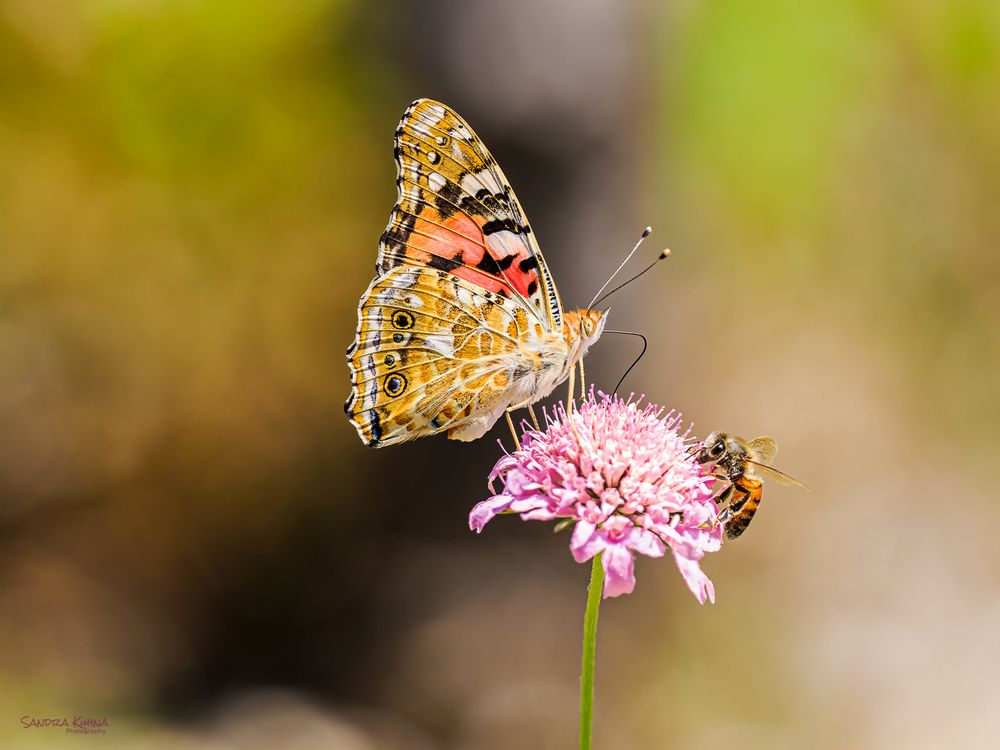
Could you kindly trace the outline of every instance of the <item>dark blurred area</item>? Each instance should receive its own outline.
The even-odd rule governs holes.
[[[789,3],[459,2],[257,2],[8,0],[0,3],[0,700],[0,746],[47,747],[77,741],[54,728],[23,729],[19,716],[104,716],[111,721],[103,746],[165,748],[331,747],[345,750],[563,748],[575,742],[581,623],[588,569],[571,561],[565,536],[505,517],[476,537],[466,523],[506,434],[503,423],[472,445],[433,438],[376,452],[364,448],[341,411],[349,389],[345,352],[395,193],[391,135],[406,105],[417,96],[445,100],[477,129],[517,190],[568,307],[585,305],[648,223],[655,227],[642,261],[670,246],[671,260],[612,301],[611,327],[647,333],[651,349],[623,387],[683,411],[700,436],[717,429],[778,438],[778,467],[804,480],[811,493],[770,486],[751,531],[706,563],[719,603],[699,608],[667,561],[639,560],[636,593],[603,605],[598,653],[596,746],[604,748],[995,748],[999,730],[1000,553],[990,531],[998,521],[994,477],[1000,355],[1000,6],[989,0]],[[589,378],[609,390],[637,353],[633,340],[606,335],[586,360]]]

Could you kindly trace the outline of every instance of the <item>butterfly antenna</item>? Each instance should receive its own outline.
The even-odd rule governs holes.
[[[644,335],[636,332],[631,332],[610,330],[606,330],[605,333],[610,333],[622,335],[626,335],[641,338],[643,342],[643,346],[641,351],[637,357],[625,372],[614,389],[613,393],[617,392],[630,372],[640,361],[646,352],[648,345],[648,341]]]
[[[660,262],[671,255],[671,251],[665,248],[656,259],[640,272],[614,288],[593,302],[590,307],[606,299],[619,290],[637,279],[649,271]]]
[[[652,231],[651,227],[647,226],[643,231],[639,239],[631,251],[624,260],[594,296],[594,298],[588,307],[591,309],[603,292],[612,281],[628,262],[638,249],[644,239],[650,235]]]

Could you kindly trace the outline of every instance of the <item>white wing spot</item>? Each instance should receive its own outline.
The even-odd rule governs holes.
[[[493,194],[501,194],[502,190],[496,178],[490,170],[483,170],[475,173],[464,175],[462,182],[462,187],[468,192],[475,195],[481,187],[486,189]]]
[[[424,342],[426,346],[442,356],[449,358],[454,357],[453,337],[446,335],[429,335],[424,337]]]
[[[439,192],[443,188],[447,181],[445,177],[436,172],[433,172],[428,175],[428,183],[430,188],[434,193]]]

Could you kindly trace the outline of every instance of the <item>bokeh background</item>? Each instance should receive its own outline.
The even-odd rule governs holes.
[[[644,259],[669,245],[674,257],[612,302],[613,326],[647,333],[651,349],[624,387],[683,410],[700,435],[718,428],[779,438],[779,467],[803,479],[811,493],[771,486],[750,533],[706,561],[719,603],[699,608],[667,562],[640,560],[636,593],[602,607],[595,734],[598,748],[995,748],[1000,738],[1000,547],[995,539],[1000,291],[1000,6],[992,0],[766,0],[433,2],[118,0],[4,0],[0,15],[0,746],[62,747],[82,740],[53,729],[22,729],[19,717],[107,717],[103,748],[559,749],[575,745],[579,641],[587,573],[545,526],[498,518],[479,538],[467,530],[467,511],[484,496],[501,429],[473,445],[436,438],[382,451],[365,450],[340,410],[349,388],[344,354],[395,191],[390,137],[405,106],[419,95],[446,100],[471,122],[499,160],[522,200],[567,304],[585,304],[647,223],[655,228]],[[609,389],[636,353],[634,340],[606,336],[589,356],[588,375]]]

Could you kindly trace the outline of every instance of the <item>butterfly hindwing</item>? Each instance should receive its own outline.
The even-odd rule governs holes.
[[[498,295],[520,299],[548,331],[560,331],[562,319],[562,306],[549,272],[523,212],[505,176],[488,150],[463,119],[442,103],[419,99],[406,110],[395,135],[398,200],[380,241],[377,268],[379,275],[402,265],[428,267],[446,272]]]
[[[367,445],[382,446],[448,430],[450,438],[474,439],[485,433],[507,406],[516,373],[532,365],[522,343],[540,339],[545,331],[519,299],[506,298],[448,273],[430,268],[400,266],[375,280],[361,300],[357,337],[348,352],[353,391],[344,409]]]

